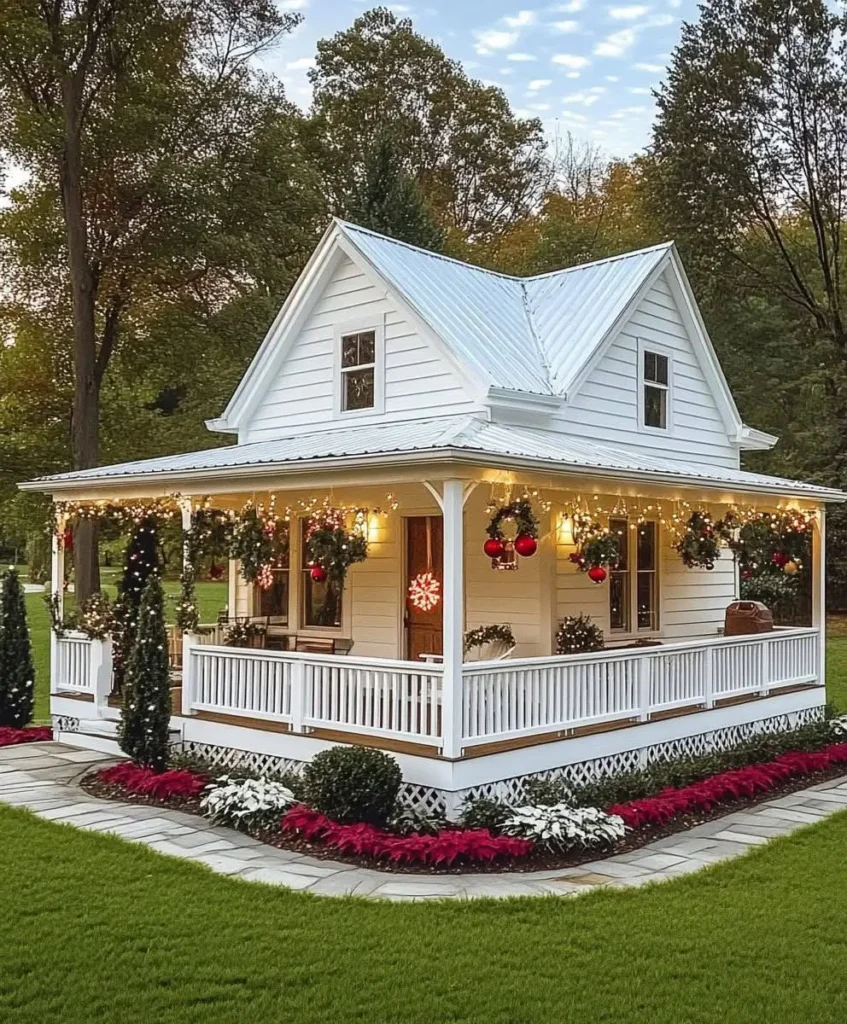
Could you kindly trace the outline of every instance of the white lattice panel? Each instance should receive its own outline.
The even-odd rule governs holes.
[[[279,756],[242,750],[198,742],[191,741],[182,743],[180,748],[182,753],[200,758],[225,770],[244,769],[261,774],[300,773],[306,762]]]

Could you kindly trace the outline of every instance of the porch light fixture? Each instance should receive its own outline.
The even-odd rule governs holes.
[[[562,545],[570,547],[575,546],[574,525],[573,517],[564,514],[560,517],[558,531],[558,542]]]

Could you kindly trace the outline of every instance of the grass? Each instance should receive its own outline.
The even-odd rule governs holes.
[[[644,890],[602,891],[576,900],[550,898],[441,904],[383,903],[322,898],[231,880],[118,840],[40,821],[21,811],[0,808],[0,849],[8,868],[0,878],[0,1019],[18,1024],[64,1024],[147,1020],[172,1024],[247,1024],[285,1020],[286,1024],[463,1024],[782,1024],[843,1022],[847,1017],[844,850],[847,845],[847,813],[700,875]]]
[[[41,723],[50,722],[49,701],[49,643],[50,625],[49,612],[42,593],[32,593],[25,596],[28,620],[32,642],[36,676],[35,722]],[[200,621],[206,623],[216,621],[218,612],[227,605],[227,582],[198,582],[196,590]],[[175,613],[175,603],[179,596],[180,584],[174,580],[164,580],[164,589],[167,601],[168,622],[173,622]],[[119,569],[101,567],[103,587],[113,601],[116,596],[116,586]],[[68,612],[72,611],[74,606],[73,594],[66,596],[65,605]],[[26,566],[19,566],[22,580],[26,582]]]

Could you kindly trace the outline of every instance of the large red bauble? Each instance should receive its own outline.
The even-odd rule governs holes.
[[[592,582],[600,584],[604,582],[607,577],[607,571],[601,566],[592,566],[588,571],[587,575]]]
[[[530,557],[537,551],[537,540],[528,534],[519,534],[514,541],[514,547],[517,554],[523,557]]]
[[[315,565],[310,568],[310,576],[312,580],[319,583],[324,582],[327,578],[327,571],[321,566]]]
[[[781,568],[784,567],[789,560],[788,556],[784,552],[776,551],[772,556],[772,563]]]
[[[505,548],[504,542],[497,538],[488,538],[484,544],[484,551],[487,556],[493,559],[503,555]]]
[[[222,579],[224,574],[224,567],[213,563],[209,569],[209,575],[212,581],[218,581]]]

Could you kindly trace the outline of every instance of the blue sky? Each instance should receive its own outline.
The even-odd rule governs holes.
[[[684,18],[692,21],[696,15],[695,0],[571,0],[557,4],[509,3],[498,0],[409,0],[404,3],[386,3],[398,16],[411,17],[418,32],[436,40],[450,57],[460,60],[470,75],[503,88],[517,114],[542,118],[550,139],[571,133],[579,139],[599,144],[608,155],[629,156],[647,144],[655,106],[650,92],[661,80]],[[354,0],[277,0],[280,7],[301,12],[305,22],[262,62],[284,81],[289,98],[307,109],[311,94],[306,76],[319,39],[349,26],[357,15],[376,4]]]

